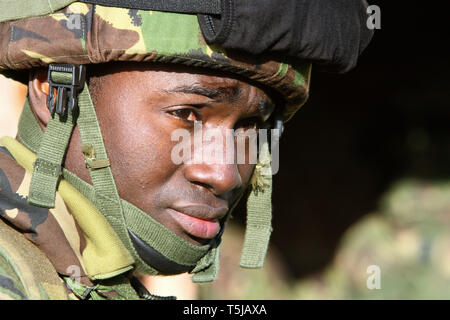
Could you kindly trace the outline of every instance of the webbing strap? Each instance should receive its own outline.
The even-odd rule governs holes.
[[[197,261],[207,253],[209,246],[196,246],[180,238],[141,210],[121,199],[118,192],[110,166],[93,167],[88,166],[92,181],[95,196],[92,200],[94,204],[103,214],[127,248],[134,256],[139,270],[147,274],[154,274],[158,272],[143,261],[137,253],[129,236],[128,228],[143,240],[148,242],[155,249],[170,260],[183,265],[195,265]],[[101,131],[92,100],[90,96],[87,84],[78,95],[78,104],[80,112],[77,123],[83,146],[90,146],[85,148],[96,155],[97,160],[107,160],[107,155],[102,136]]]
[[[57,115],[50,119],[43,136],[37,155],[37,159],[35,163],[29,191],[28,203],[41,207],[54,208],[57,186],[60,177],[62,172],[62,163],[74,126],[72,115],[68,114],[66,119],[62,119]],[[72,81],[71,75],[64,73],[53,72],[52,77],[55,81],[64,83]]]
[[[88,148],[98,161],[103,162],[108,165],[98,167],[88,166],[95,194],[94,204],[102,213],[111,225],[121,240],[125,242],[126,247],[130,250],[132,247],[129,240],[120,199],[109,163],[100,128],[93,103],[86,83],[78,96],[78,106],[80,111],[77,123],[81,139],[84,149]]]
[[[18,130],[17,134],[22,144],[35,153],[37,153],[40,144],[42,140],[43,132],[40,127],[31,109],[28,99],[25,99],[25,101],[19,121],[18,126]]]
[[[221,13],[221,0],[182,0],[184,1],[176,0],[79,0],[82,2],[101,5],[144,10],[150,10],[181,13],[193,13],[217,15]]]
[[[170,260],[183,265],[193,266],[209,251],[209,245],[199,246],[192,244],[177,236],[154,219],[126,201],[120,200],[121,206],[113,196],[117,193],[114,188],[112,174],[109,167],[90,170],[93,187],[63,168],[63,177],[101,211],[130,252],[133,252],[139,269],[148,274],[157,274],[158,272],[147,265],[141,260],[129,238],[127,227],[148,242],[157,250]],[[96,116],[94,107],[90,98],[87,86],[78,94],[78,104],[80,111],[77,122],[83,144],[88,145],[95,150],[96,157],[100,159],[106,156],[101,135],[100,128],[95,120]],[[20,118],[18,135],[23,144],[32,150],[37,150],[43,138],[43,134],[32,112],[28,101],[26,101]],[[203,259],[201,269],[206,271],[209,261],[216,261],[210,257]],[[111,173],[111,177],[105,177],[106,181],[102,181],[101,175],[107,174]]]
[[[270,166],[270,155],[268,143],[265,143],[261,149],[260,161],[255,170],[255,175],[262,175],[256,179],[264,179],[263,187],[253,187],[247,201],[247,222],[244,243],[240,262],[240,266],[246,268],[262,268],[267,250],[272,229],[271,223],[272,217],[272,205],[271,201],[272,189],[272,176]]]
[[[96,282],[97,284],[93,286],[88,286],[81,283],[75,279],[70,277],[63,277],[63,280],[69,290],[78,298],[82,300],[112,300],[110,299],[119,300],[137,300],[140,298],[137,293],[128,282],[130,281],[124,276],[122,275],[118,277],[115,277],[113,281],[109,280],[99,281]],[[115,292],[116,296],[112,298],[108,298],[108,294],[112,294]]]
[[[194,283],[198,283],[209,282],[214,281],[217,277],[219,269],[220,251],[221,245],[219,244],[206,254],[199,262],[196,267],[190,272],[194,274],[191,279]]]

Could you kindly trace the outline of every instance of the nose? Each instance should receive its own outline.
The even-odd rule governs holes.
[[[185,177],[192,183],[204,186],[212,191],[217,196],[226,194],[238,189],[242,186],[242,180],[236,164],[211,164],[201,163],[199,164],[191,164],[186,166],[185,173]]]
[[[243,181],[236,162],[229,159],[234,157],[234,142],[232,137],[231,142],[225,138],[217,139],[217,134],[220,133],[224,137],[228,135],[232,136],[230,132],[222,130],[210,130],[215,134],[214,142],[210,141],[204,141],[210,138],[204,138],[201,149],[194,148],[194,152],[199,151],[202,155],[202,161],[195,161],[185,164],[185,178],[192,183],[200,185],[207,188],[217,196],[227,194],[242,187]],[[211,154],[218,155],[218,157],[211,156]],[[219,153],[222,149],[222,154]]]

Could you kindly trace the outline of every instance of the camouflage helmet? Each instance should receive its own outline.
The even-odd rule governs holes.
[[[20,79],[21,71],[37,67],[45,67],[52,63],[66,63],[83,65],[119,61],[152,62],[169,63],[225,71],[257,82],[278,92],[284,99],[283,119],[288,121],[307,99],[311,67],[311,63],[307,61],[296,62],[295,66],[263,56],[257,57],[224,50],[216,46],[207,44],[201,31],[196,15],[180,13],[122,8],[85,3],[90,1],[75,2],[71,0],[27,1],[16,1],[0,14],[0,59],[0,73]]]

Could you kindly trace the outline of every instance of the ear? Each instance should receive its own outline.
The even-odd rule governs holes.
[[[46,126],[50,120],[51,116],[49,111],[46,105],[46,100],[49,93],[49,85],[47,81],[47,69],[39,69],[30,73],[29,87],[28,90],[30,100],[32,108],[39,121],[42,126]]]

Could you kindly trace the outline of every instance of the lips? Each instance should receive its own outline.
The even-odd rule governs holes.
[[[180,207],[169,208],[168,212],[180,227],[190,235],[203,239],[212,239],[220,232],[221,226],[219,221],[225,215],[228,210],[227,208],[215,208],[203,205],[188,205]]]

